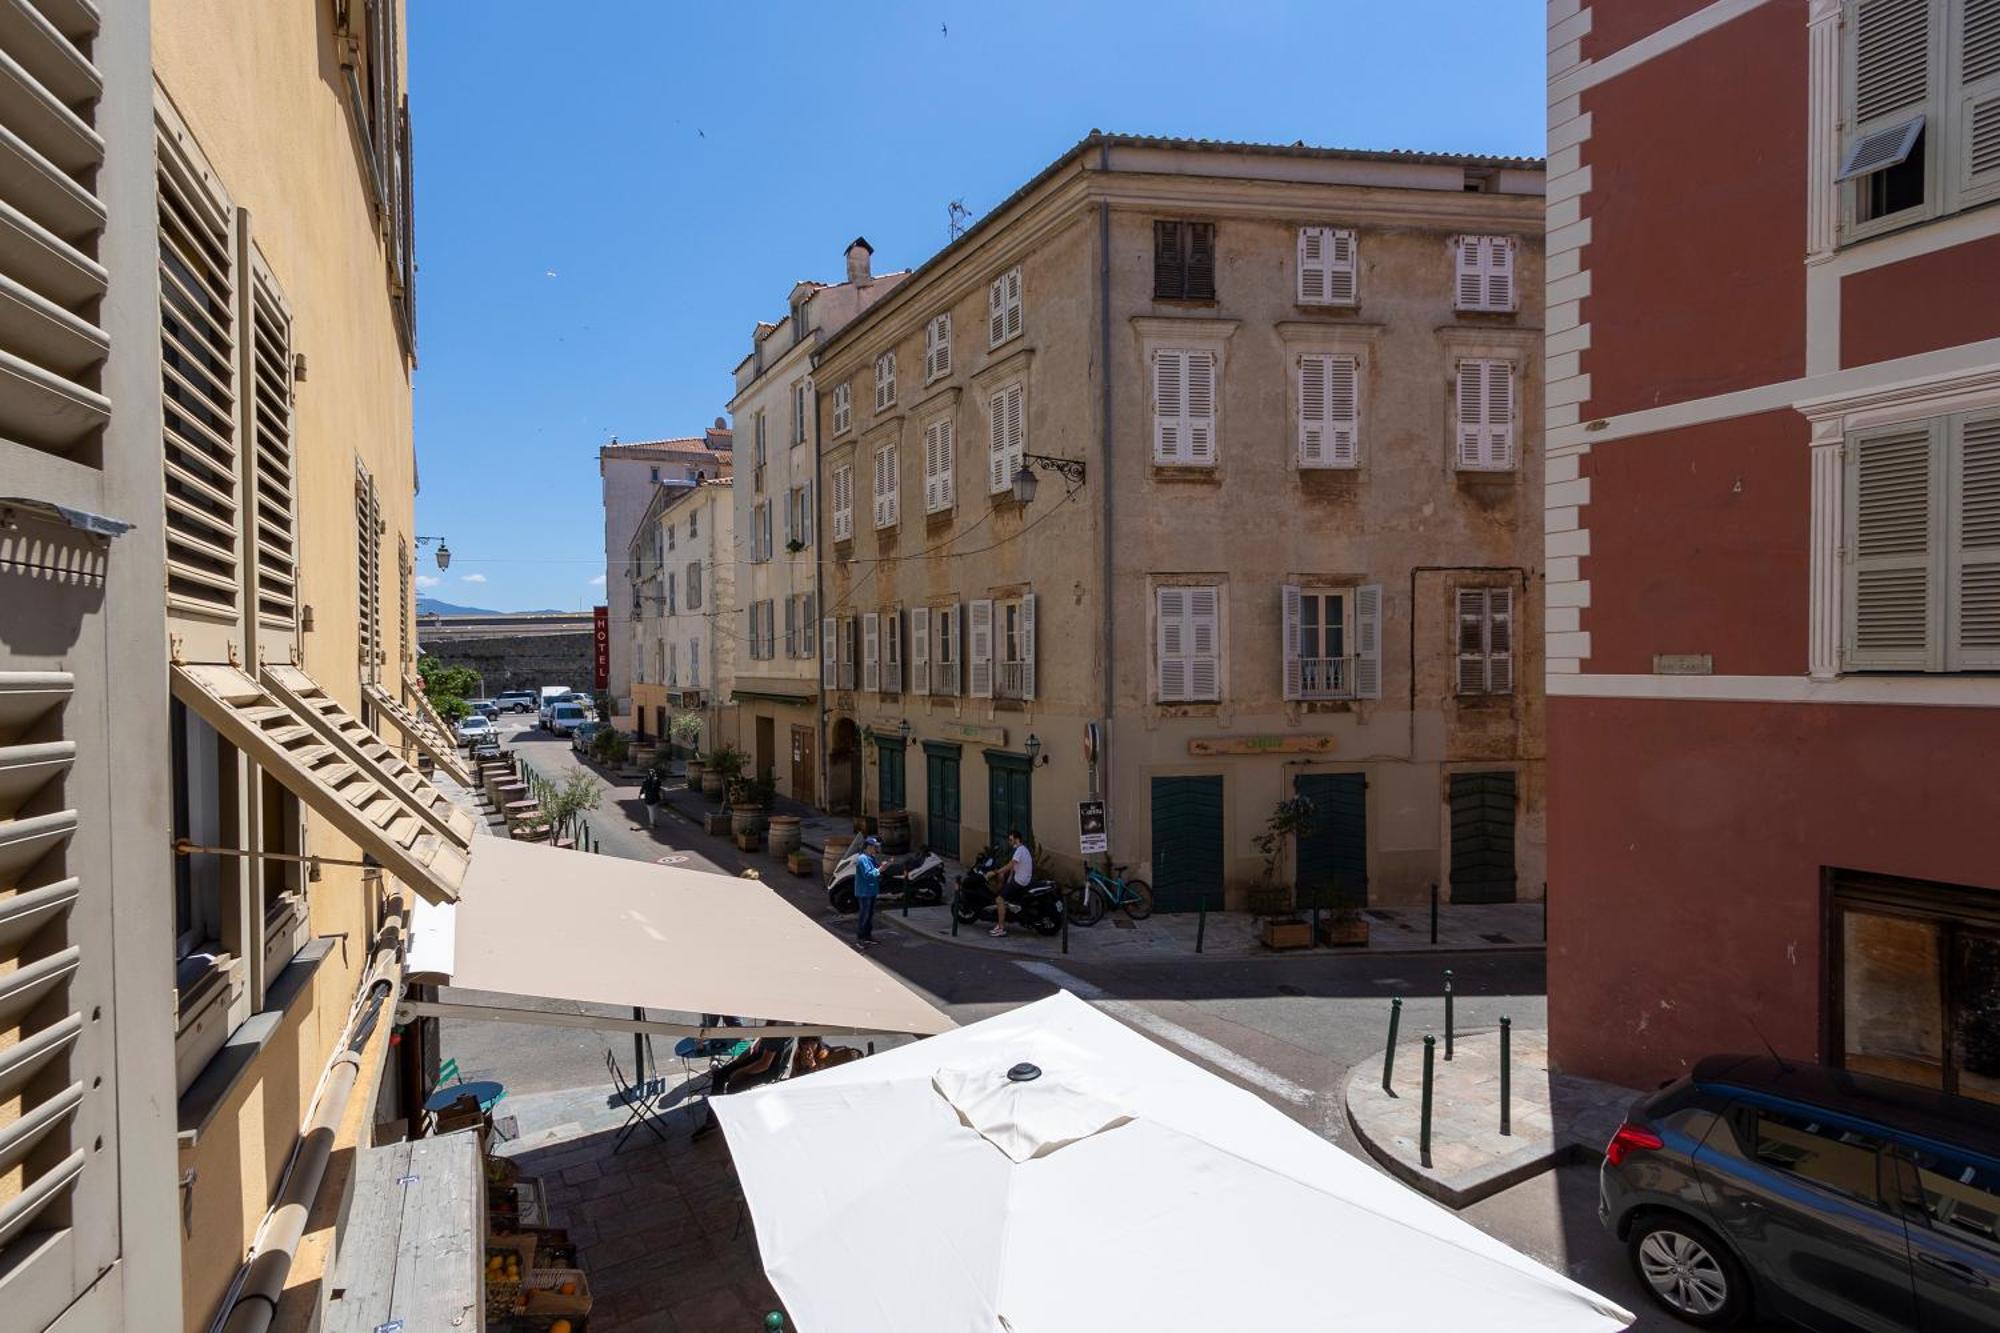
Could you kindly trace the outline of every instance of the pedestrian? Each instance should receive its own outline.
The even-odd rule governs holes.
[[[873,947],[872,927],[880,890],[879,839],[871,835],[865,838],[861,849],[855,859],[855,894],[857,902],[856,934],[858,947]]]
[[[1033,856],[1026,844],[1024,836],[1018,828],[1009,830],[1008,837],[1012,849],[1008,864],[990,873],[996,905],[996,924],[989,933],[996,938],[1006,936],[1007,892],[1010,884],[1024,891],[1033,878]]]
[[[649,769],[640,786],[640,797],[646,809],[648,830],[655,827],[657,811],[663,796],[661,779],[657,769]]]

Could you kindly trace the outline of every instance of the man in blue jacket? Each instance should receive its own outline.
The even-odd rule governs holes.
[[[857,945],[865,949],[873,945],[872,925],[880,891],[879,839],[871,835],[866,838],[855,862],[855,893],[857,901]]]

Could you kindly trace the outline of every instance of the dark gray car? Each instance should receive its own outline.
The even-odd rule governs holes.
[[[1989,1333],[2000,1330],[2000,1107],[1843,1071],[1761,1057],[1719,1056],[1702,1061],[1691,1074],[1636,1102],[1609,1147],[1600,1174],[1600,1218],[1628,1247],[1636,1273],[1653,1298],[1686,1321],[1706,1328],[1736,1325],[1757,1311],[1828,1333]]]

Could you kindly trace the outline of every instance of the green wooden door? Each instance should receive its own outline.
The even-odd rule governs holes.
[[[1363,774],[1300,774],[1295,780],[1295,792],[1311,800],[1316,810],[1306,834],[1296,840],[1296,874],[1297,904],[1302,907],[1366,906],[1367,900],[1366,780]]]
[[[1451,836],[1451,901],[1469,903],[1513,902],[1516,898],[1515,842],[1516,774],[1509,772],[1455,773],[1450,776]]]
[[[928,845],[942,856],[955,859],[960,855],[960,760],[957,748],[934,749],[926,746],[927,779],[926,836]]]
[[[1031,772],[1026,758],[989,751],[986,755],[989,778],[989,838],[993,845],[1004,846],[1010,829],[1019,829],[1030,847],[1034,845],[1031,803]]]
[[[905,747],[900,741],[878,741],[878,810],[882,812],[906,810],[905,761]]]
[[[1191,911],[1200,908],[1206,895],[1208,908],[1220,910],[1222,903],[1224,846],[1223,823],[1223,779],[1219,776],[1157,777],[1151,781],[1152,881],[1157,911]]]

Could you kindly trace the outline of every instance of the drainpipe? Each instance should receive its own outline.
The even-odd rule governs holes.
[[[1116,615],[1112,493],[1115,468],[1113,457],[1112,336],[1111,323],[1110,206],[1108,198],[1100,200],[1099,236],[1100,398],[1101,439],[1098,476],[1099,480],[1102,542],[1101,567],[1103,641],[1102,698],[1103,719],[1097,761],[1101,787],[1091,795],[1108,801],[1113,714],[1115,707]],[[1099,142],[1099,171],[1109,173],[1108,142]]]
[[[385,919],[378,937],[378,946],[337,1047],[321,1077],[311,1115],[287,1165],[276,1202],[265,1217],[252,1244],[251,1253],[213,1327],[221,1333],[266,1333],[272,1325],[295,1253],[321,1185],[339,1127],[360,1072],[361,1055],[402,979],[403,917],[394,912]]]

